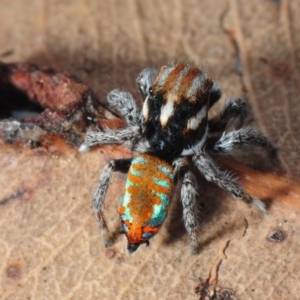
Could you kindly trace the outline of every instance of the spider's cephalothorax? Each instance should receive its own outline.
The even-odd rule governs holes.
[[[184,149],[193,146],[200,141],[205,142],[206,133],[208,129],[207,115],[209,106],[210,96],[210,91],[213,85],[213,81],[197,68],[193,68],[183,65],[174,65],[176,66],[163,67],[160,71],[151,88],[143,106],[142,115],[143,115],[145,130],[145,138],[149,143],[151,151],[155,155],[171,160],[178,157]]]
[[[261,133],[248,128],[241,128],[247,112],[247,106],[245,101],[237,98],[229,99],[219,117],[208,120],[208,112],[212,105],[221,98],[221,88],[199,69],[182,64],[171,64],[158,70],[153,68],[143,70],[137,78],[137,84],[145,100],[141,113],[130,93],[117,89],[109,93],[108,100],[111,109],[122,116],[129,126],[123,129],[88,132],[80,151],[84,151],[93,145],[102,144],[118,144],[125,143],[135,154],[132,159],[122,159],[110,161],[103,170],[93,200],[93,209],[105,236],[106,245],[108,244],[107,227],[104,219],[103,212],[105,195],[114,171],[124,171],[128,173],[125,191],[119,210],[123,233],[127,235],[129,252],[133,252],[143,243],[149,244],[149,239],[157,233],[166,218],[175,183],[174,178],[182,176],[181,198],[183,209],[184,223],[191,240],[192,252],[197,252],[198,246],[197,238],[198,220],[196,206],[197,186],[195,177],[190,166],[194,165],[207,180],[213,182],[236,198],[241,199],[249,205],[253,204],[263,211],[265,206],[261,201],[252,197],[226,172],[219,169],[210,157],[209,153],[222,154],[232,152],[238,145],[247,145],[263,147],[274,154],[276,151],[273,145]],[[228,132],[229,123],[239,128]]]

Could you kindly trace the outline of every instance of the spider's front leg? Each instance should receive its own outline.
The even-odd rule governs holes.
[[[90,147],[97,145],[112,144],[121,144],[126,142],[131,143],[136,139],[140,132],[140,127],[138,126],[133,126],[122,129],[116,130],[107,129],[104,131],[88,131],[85,136],[85,140],[83,144],[80,146],[79,151],[83,153],[88,151]]]
[[[136,102],[131,93],[118,89],[114,89],[107,95],[107,99],[110,108],[121,116],[126,122],[129,126],[141,126],[142,122],[141,114]]]
[[[111,160],[104,168],[99,180],[96,191],[95,191],[92,202],[92,206],[94,211],[94,214],[99,223],[99,225],[102,231],[104,243],[107,248],[111,243],[108,229],[105,220],[103,210],[104,212],[104,202],[106,193],[109,185],[110,185],[113,172],[116,171],[124,172],[128,172],[132,159],[121,159],[117,160]]]
[[[210,157],[203,152],[200,152],[195,154],[192,158],[193,162],[206,179],[208,182],[213,182],[221,188],[232,195],[235,199],[241,199],[249,205],[255,205],[260,211],[265,211],[265,204],[260,200],[251,196],[245,192],[242,186],[235,182],[233,178],[226,172],[220,170],[214,163]]]
[[[107,99],[110,108],[121,116],[126,122],[129,126],[127,128],[119,129],[109,129],[107,128],[102,131],[88,131],[85,136],[85,140],[79,149],[80,152],[86,152],[91,147],[96,145],[111,144],[121,144],[126,142],[128,147],[132,148],[134,144],[139,141],[138,135],[139,136],[142,130],[142,117],[139,109],[132,95],[128,92],[117,89],[115,89],[108,94]]]
[[[136,82],[140,92],[145,100],[149,93],[149,90],[158,74],[158,69],[154,68],[147,68],[141,71],[141,72],[136,79]]]

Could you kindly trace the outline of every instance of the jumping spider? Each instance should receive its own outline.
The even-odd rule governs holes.
[[[82,152],[95,145],[125,143],[134,153],[133,158],[112,160],[105,166],[93,198],[93,208],[107,243],[108,232],[103,213],[105,195],[114,171],[128,172],[124,195],[119,210],[122,228],[128,239],[128,250],[131,254],[143,243],[149,244],[149,239],[157,233],[162,225],[167,215],[169,206],[178,177],[182,178],[181,196],[184,223],[191,242],[192,253],[196,253],[198,248],[197,235],[198,219],[196,213],[196,206],[197,184],[191,166],[195,166],[208,181],[213,182],[235,198],[243,200],[248,205],[254,204],[259,210],[264,211],[265,207],[264,203],[246,193],[241,185],[235,182],[228,173],[220,170],[210,157],[209,153],[220,154],[229,153],[241,145],[248,145],[266,147],[269,151],[274,152],[276,148],[260,132],[241,127],[247,113],[247,106],[245,101],[237,98],[227,100],[225,107],[218,118],[208,119],[208,110],[221,98],[221,88],[200,69],[182,64],[172,64],[163,67],[159,70],[150,68],[143,70],[137,78],[137,84],[145,100],[141,113],[133,97],[129,92],[116,89],[108,93],[108,101],[110,108],[122,116],[128,125],[125,129],[107,130],[95,132],[87,132],[84,144],[79,148]],[[238,129],[227,132],[229,121],[240,125]]]

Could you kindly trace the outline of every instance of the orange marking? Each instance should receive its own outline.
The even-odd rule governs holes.
[[[156,227],[146,226],[144,228],[144,232],[148,232],[157,233],[159,231],[160,227]]]
[[[125,208],[124,207],[120,205],[118,211],[120,215],[123,215],[125,211]]]
[[[143,179],[147,181],[147,185],[149,189],[153,190],[156,192],[164,194],[169,192],[169,188],[157,185],[153,180],[155,178],[159,180],[164,180],[168,182],[170,187],[171,185],[172,187],[172,183],[169,177],[156,167],[157,168],[152,168],[147,163],[147,169],[151,168],[152,170],[154,172],[149,174],[148,170],[145,170],[145,165],[140,164],[136,165],[133,165],[133,168],[143,174],[140,178],[131,174],[127,177],[131,180],[131,182],[138,184],[142,184]],[[157,163],[161,165],[163,164],[160,162],[153,162],[150,164]],[[146,180],[144,176],[148,176]]]
[[[160,69],[160,73],[161,72],[165,69],[167,68],[166,64],[164,67],[163,65]]]
[[[183,79],[181,85],[179,92],[181,100],[183,98],[187,98],[187,92],[191,86],[192,83],[195,78],[201,71],[197,68],[193,68],[189,70],[189,71]]]
[[[133,244],[137,244],[140,243],[145,240],[142,236],[142,227],[138,226],[134,226],[134,225],[127,221],[124,222],[129,229],[129,230],[126,235],[128,239],[129,243]]]
[[[127,191],[131,196],[131,200],[128,205],[131,215],[134,220],[135,227],[141,226],[150,219],[153,213],[153,206],[156,204],[161,204],[161,199],[157,196],[153,194],[154,192],[164,194],[170,199],[172,195],[173,189],[174,184],[171,179],[160,170],[157,166],[164,166],[168,168],[173,172],[173,167],[169,163],[151,155],[147,154],[141,154],[140,157],[144,157],[148,162],[144,164],[139,164],[133,163],[131,167],[135,170],[141,173],[141,176],[135,176],[129,170],[128,178],[131,182],[135,184],[128,187]],[[169,188],[161,186],[157,184],[153,181],[154,178],[167,181],[169,185]]]
[[[153,202],[158,205],[160,205],[162,203],[160,198],[156,196],[153,197]]]
[[[154,93],[160,93],[158,92],[166,93],[170,91],[177,80],[181,71],[185,68],[185,66],[184,64],[180,64],[176,66],[169,75],[163,87],[157,89],[156,85],[160,80],[160,78],[161,74],[158,75],[157,79],[154,83],[153,85]]]

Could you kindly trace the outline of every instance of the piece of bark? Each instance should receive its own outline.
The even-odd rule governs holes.
[[[87,130],[88,126],[93,124],[100,128],[106,124],[110,124],[114,127],[116,122],[109,122],[105,116],[103,107],[90,88],[81,82],[75,77],[63,72],[50,69],[41,69],[37,66],[29,63],[9,64],[0,63],[0,103],[2,111],[9,115],[0,122],[0,133],[5,141],[11,143],[16,142],[29,143],[38,145],[44,143],[43,139],[47,138],[47,134],[53,135],[54,134],[63,136],[72,146],[78,146],[82,140],[83,133]]]

